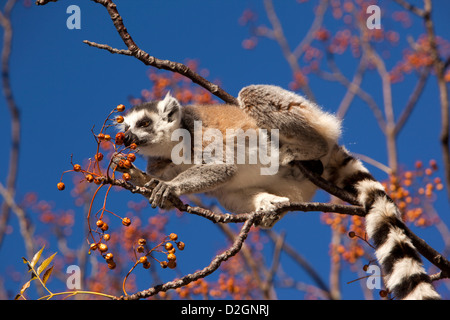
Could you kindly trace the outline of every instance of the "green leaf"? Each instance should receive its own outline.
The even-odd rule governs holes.
[[[43,283],[45,284],[50,276],[52,272],[54,266],[51,266],[50,268],[45,271],[42,279]]]
[[[43,251],[43,250],[45,246],[43,246],[34,256],[32,260],[29,264],[31,268],[35,268],[34,267],[39,260]]]
[[[37,271],[37,275],[41,275],[40,274],[44,269],[46,269],[49,264],[50,264],[54,257],[57,253],[54,253],[53,255],[43,261],[41,265],[38,267]]]

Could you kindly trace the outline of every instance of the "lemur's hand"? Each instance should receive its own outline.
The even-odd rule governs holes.
[[[111,164],[110,168],[114,171],[122,172],[123,173],[128,172],[128,173],[132,170],[130,169],[134,169],[134,166],[131,162],[131,166],[126,167],[123,165],[127,159],[127,156],[122,154],[116,154],[112,157],[111,162]]]
[[[159,180],[159,179],[154,178],[144,185],[144,187],[148,188],[153,190],[149,198],[149,202],[153,208],[159,207],[163,209],[167,209],[167,208],[172,206],[172,203],[168,199],[171,194],[176,196],[175,191],[175,187],[169,182]]]

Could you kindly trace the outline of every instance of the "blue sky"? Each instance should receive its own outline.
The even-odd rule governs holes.
[[[128,104],[127,96],[139,96],[141,89],[149,87],[150,83],[146,75],[147,67],[137,60],[126,56],[114,55],[83,44],[84,39],[121,48],[125,48],[105,9],[101,6],[90,1],[60,1],[41,7],[16,5],[12,15],[14,34],[13,51],[11,59],[11,83],[17,103],[22,112],[22,138],[17,200],[30,191],[37,191],[40,198],[53,202],[56,208],[77,210],[69,193],[60,193],[56,188],[61,172],[70,168],[70,154],[78,162],[92,155],[94,145],[90,130],[93,124],[99,126],[107,113],[119,103]],[[276,42],[261,38],[255,50],[244,50],[240,43],[249,36],[247,29],[239,24],[238,20],[244,10],[250,8],[257,12],[260,22],[268,24],[260,1],[227,1],[209,0],[187,1],[133,1],[117,0],[117,5],[129,32],[140,47],[156,57],[181,62],[189,58],[198,59],[201,67],[209,70],[211,80],[218,79],[226,91],[235,96],[242,87],[256,83],[276,84],[286,88],[291,80],[291,72]],[[417,107],[398,139],[399,162],[411,170],[415,161],[435,159],[442,164],[439,142],[440,120],[439,103],[435,78],[431,78]],[[318,213],[292,214],[276,225],[277,230],[287,230],[287,241],[293,244],[316,266],[324,279],[328,279],[329,258],[328,254],[329,228],[321,224]],[[344,136],[342,140],[351,151],[367,155],[383,163],[387,162],[384,140],[373,117],[361,100],[355,99],[344,123]],[[310,3],[300,5],[295,1],[275,1],[276,9],[292,47],[296,45],[313,19]],[[199,230],[212,239],[211,246],[216,250],[224,247],[223,236],[216,238],[217,228],[197,218],[173,221],[173,228],[190,241],[191,246],[201,245],[204,239],[197,236]],[[7,237],[0,251],[0,276],[5,277],[6,266],[13,265],[26,271],[21,261],[24,250],[18,231],[17,221],[14,216],[11,221],[15,232]],[[319,104],[329,111],[335,111],[345,92],[339,84],[327,82],[313,76],[309,81]],[[450,40],[450,26],[448,20],[450,2],[436,1],[434,14],[437,34]],[[0,101],[0,132],[4,142],[4,156],[0,158],[0,168],[7,168],[10,136],[9,117],[3,97]],[[406,102],[416,79],[412,78],[393,86],[396,116]],[[66,29],[67,6],[77,3],[81,10],[81,30]],[[377,74],[371,73],[364,80],[364,88],[370,90],[376,101],[382,106],[382,99]],[[443,220],[450,224],[448,201],[443,190],[435,206]],[[420,230],[422,236],[439,250],[444,244],[435,229]],[[206,265],[211,258],[193,250],[189,255],[198,262],[185,267],[190,272]],[[356,64],[354,60],[345,56],[338,59],[346,75],[351,76]],[[413,19],[413,26],[401,32],[402,42],[408,34],[416,38],[422,29],[421,23]],[[343,285],[344,298],[358,298],[349,286]],[[7,288],[13,292],[17,291],[19,284],[4,279]],[[384,179],[386,174],[369,166],[377,178]],[[5,181],[7,170],[0,170],[0,181]],[[354,280],[356,274],[345,274],[345,281]],[[80,231],[84,222],[80,212],[78,225]],[[392,56],[399,56],[401,51],[393,49]],[[299,268],[288,266],[289,270],[297,272]],[[390,11],[396,9],[393,4],[389,4]],[[280,297],[290,297],[281,292]],[[120,209],[120,200],[115,205]],[[57,248],[48,248],[53,253]],[[119,199],[127,199],[123,194]]]

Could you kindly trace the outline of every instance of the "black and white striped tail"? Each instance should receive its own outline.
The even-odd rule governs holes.
[[[366,209],[366,228],[367,234],[375,246],[376,256],[382,268],[386,286],[396,299],[411,299],[415,300],[440,299],[440,295],[435,290],[428,275],[425,270],[418,252],[410,240],[399,226],[401,218],[400,213],[393,201],[385,192],[384,187],[377,181],[373,177],[360,161],[351,156],[345,148],[339,146],[331,161],[330,177],[337,185],[353,194]]]

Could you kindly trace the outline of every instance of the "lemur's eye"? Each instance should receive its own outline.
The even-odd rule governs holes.
[[[137,123],[137,127],[142,127],[140,128],[147,127],[153,122],[149,119],[144,119],[142,120]]]

